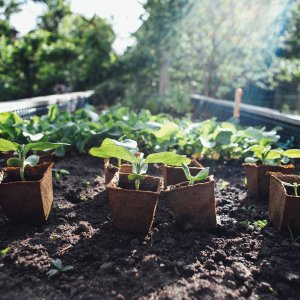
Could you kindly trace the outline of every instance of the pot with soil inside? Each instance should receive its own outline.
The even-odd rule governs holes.
[[[174,214],[178,225],[185,230],[206,230],[214,228],[217,224],[216,215],[216,206],[214,190],[215,182],[212,176],[208,176],[209,168],[202,169],[196,176],[192,175],[188,166],[183,164],[183,167],[187,182],[180,183],[173,186],[169,186],[169,188],[163,192],[163,197],[169,208]]]
[[[107,184],[112,180],[116,173],[116,172],[127,173],[131,173],[132,171],[132,165],[128,164],[122,164],[118,167],[117,167],[112,164],[111,164],[109,159],[104,159],[104,170],[105,180],[105,184]]]
[[[3,179],[0,184],[0,204],[3,211],[11,223],[17,224],[30,223],[38,223],[45,222],[48,218],[51,211],[53,199],[52,170],[53,163],[46,163],[31,167],[26,167],[24,175],[27,181],[22,181],[20,175],[20,168],[14,167],[5,167],[1,173]]]
[[[170,166],[164,164],[162,167],[162,171],[164,180],[164,189],[171,185],[175,185],[186,181],[186,177],[182,167],[178,167]],[[195,176],[197,174],[204,168],[202,165],[195,160],[192,160],[189,166],[188,166],[190,170],[191,175]]]
[[[268,174],[271,172],[279,172],[285,174],[292,174],[294,171],[294,165],[288,164],[290,165],[271,166],[253,163],[244,163],[243,166],[247,181],[248,192],[250,196],[260,201],[267,202],[269,198],[270,175]]]
[[[152,225],[162,182],[161,178],[149,176],[145,176],[140,185],[139,190],[136,190],[134,181],[127,179],[130,174],[122,173],[116,173],[114,178],[107,186],[108,196],[112,214],[113,224],[118,230],[131,232],[144,233],[148,233]]]
[[[283,232],[291,232],[296,238],[300,233],[300,176],[294,175],[287,175],[280,173],[270,173],[270,186],[269,209],[269,217],[274,226],[279,230]]]

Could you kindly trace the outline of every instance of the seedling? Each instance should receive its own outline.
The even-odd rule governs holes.
[[[6,152],[13,151],[17,154],[18,158],[12,158],[8,159],[7,164],[8,166],[19,167],[20,169],[20,176],[22,181],[25,181],[25,174],[24,176],[26,166],[30,166],[33,167],[37,165],[39,161],[39,156],[35,154],[31,155],[27,157],[28,151],[42,151],[55,149],[59,147],[65,145],[69,144],[61,143],[39,142],[29,143],[26,145],[24,144],[20,144],[13,142],[0,138],[0,151]]]
[[[289,163],[290,159],[293,158],[300,158],[300,149],[290,149],[285,151],[281,149],[271,149],[271,146],[253,145],[245,150],[244,152],[252,152],[254,153],[252,157],[247,157],[244,162],[251,163],[262,163],[263,165],[278,166],[282,164],[286,164]]]
[[[61,273],[63,273],[74,269],[74,267],[70,265],[68,266],[63,266],[63,264],[61,260],[59,259],[54,259],[52,263],[54,268],[51,268],[47,273],[48,276],[51,277],[52,277]]]
[[[2,260],[8,253],[11,249],[11,247],[9,247],[5,248],[5,249],[0,251],[0,260]]]
[[[148,155],[145,159],[143,153],[137,152],[134,154],[129,150],[112,139],[106,138],[103,142],[100,147],[95,147],[90,149],[90,154],[97,157],[106,158],[110,158],[112,157],[130,162],[132,165],[132,173],[128,177],[129,180],[134,180],[136,190],[139,190],[141,181],[145,179],[145,175],[148,169],[148,164],[153,163],[161,163],[173,166],[181,166],[182,163],[190,164],[190,159],[172,152],[167,152],[155,153]]]
[[[113,140],[116,145],[122,147],[126,148],[127,149],[134,154],[135,153],[139,151],[138,147],[137,146],[137,142],[131,139],[127,139],[123,140],[124,136],[122,136],[117,140]],[[118,158],[118,167],[120,167],[122,162],[122,159]]]
[[[60,181],[61,177],[62,176],[66,176],[70,175],[70,172],[68,170],[62,169],[53,169],[55,179],[58,181]]]
[[[298,191],[299,186],[300,188],[300,184],[296,182],[291,183],[293,184],[286,182],[282,183],[286,186],[294,188],[294,193],[297,198],[299,196]]]
[[[189,182],[189,185],[194,185],[195,182],[199,182],[204,181],[208,178],[209,172],[209,168],[205,168],[198,173],[197,175],[193,176],[191,174],[188,165],[184,163],[182,163],[182,167],[186,177]]]

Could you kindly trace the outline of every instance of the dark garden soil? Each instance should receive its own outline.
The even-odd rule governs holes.
[[[0,262],[0,299],[173,299],[300,299],[300,244],[292,243],[289,236],[284,236],[276,232],[270,224],[261,230],[254,222],[267,219],[267,206],[247,198],[241,165],[233,162],[222,166],[211,166],[211,173],[215,174],[216,186],[217,211],[222,223],[212,232],[184,232],[175,224],[174,217],[160,200],[152,233],[145,237],[116,231],[111,224],[110,213],[107,196],[105,191],[102,164],[99,160],[88,157],[73,156],[57,162],[56,167],[69,170],[71,175],[62,179],[54,184],[54,208],[47,224],[40,226],[11,226],[0,209],[0,251],[10,245],[11,250]],[[47,274],[53,259],[61,258],[64,265],[72,265],[75,269],[50,278]],[[158,175],[160,170],[153,168],[152,173]]]

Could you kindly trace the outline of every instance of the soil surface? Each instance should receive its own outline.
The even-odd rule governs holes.
[[[159,201],[153,229],[146,237],[117,231],[112,226],[108,201],[104,185],[103,169],[101,161],[87,156],[72,156],[57,162],[55,167],[66,169],[72,174],[54,182],[54,207],[47,224],[40,226],[11,226],[0,209],[0,250],[11,247],[10,251],[0,262],[0,299],[177,299],[300,299],[300,244],[291,240],[290,236],[284,236],[275,231],[270,223],[262,229],[264,222],[258,222],[268,219],[266,204],[258,203],[248,198],[244,182],[244,177],[240,163],[232,162],[225,165],[211,165],[211,174],[214,174],[217,184],[216,190],[217,210],[221,223],[216,229],[210,232],[185,232],[178,228],[172,215],[163,202]],[[47,275],[54,259],[61,259],[64,266],[73,266],[73,269],[52,277]],[[152,175],[159,175],[161,170],[152,167]]]

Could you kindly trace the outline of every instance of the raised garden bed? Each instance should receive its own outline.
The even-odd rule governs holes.
[[[147,236],[120,232],[113,227],[108,199],[104,184],[104,174],[100,159],[84,156],[69,156],[58,162],[54,168],[64,168],[70,172],[70,176],[62,176],[59,182],[54,181],[54,208],[46,226],[11,226],[0,209],[0,249],[11,248],[0,262],[0,281],[1,299],[95,299],[99,298],[110,299],[197,299],[202,298],[217,299],[300,299],[300,267],[299,244],[291,241],[290,237],[279,234],[267,220],[267,204],[255,201],[248,197],[241,164],[233,162],[226,165],[211,165],[206,161],[204,165],[212,168],[210,173],[215,175],[217,212],[221,220],[221,225],[209,232],[183,231],[177,227],[175,217],[164,201],[159,200],[152,230]],[[75,267],[51,278],[46,274],[52,266],[52,260],[60,258],[64,265]],[[149,171],[150,175],[162,176],[161,170],[155,164]],[[230,185],[223,184],[228,181]]]

